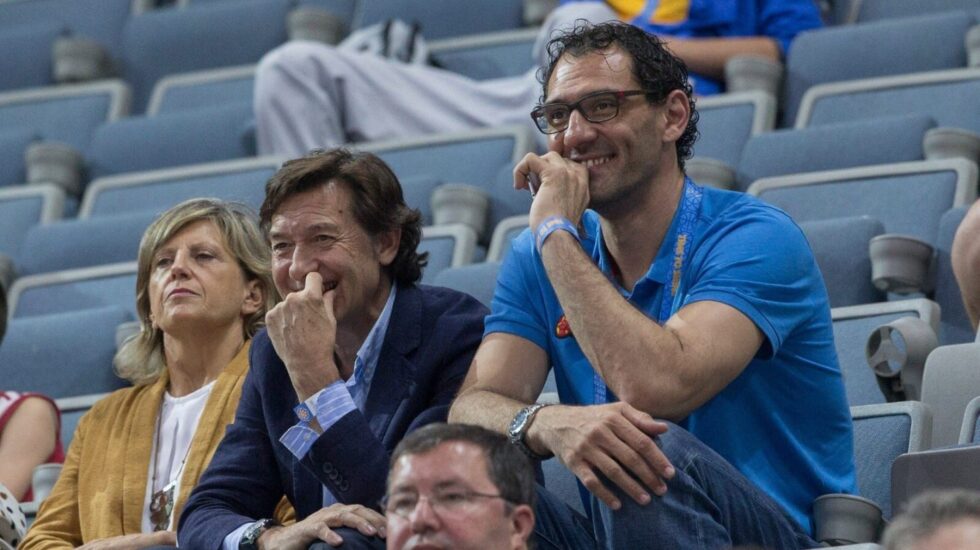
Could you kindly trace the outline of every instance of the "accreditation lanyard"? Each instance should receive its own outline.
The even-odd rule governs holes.
[[[671,278],[663,291],[661,305],[657,319],[658,324],[663,325],[679,308],[681,304],[681,294],[679,289],[686,258],[693,236],[700,209],[703,190],[692,183],[690,179],[685,178],[685,183],[683,196],[680,202],[679,225],[673,246],[674,254]],[[609,392],[603,380],[599,374],[595,372],[593,382],[594,394],[594,404],[602,404],[607,402]]]

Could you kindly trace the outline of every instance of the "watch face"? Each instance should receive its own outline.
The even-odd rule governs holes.
[[[528,408],[522,408],[514,417],[509,428],[509,435],[515,437],[520,434],[528,416]]]

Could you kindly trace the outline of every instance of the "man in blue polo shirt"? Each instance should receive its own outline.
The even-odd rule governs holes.
[[[811,503],[823,493],[855,491],[851,422],[834,348],[829,304],[822,279],[801,230],[782,212],[745,195],[699,187],[684,175],[684,163],[697,136],[697,119],[686,69],[656,38],[624,23],[605,23],[557,37],[549,48],[554,55],[544,75],[543,102],[531,116],[549,139],[550,153],[528,155],[515,167],[515,186],[534,192],[529,231],[517,239],[502,268],[483,340],[450,415],[452,421],[474,423],[508,433],[512,441],[537,459],[555,454],[578,478],[591,496],[592,531],[579,536],[583,548],[596,541],[606,548],[718,548],[750,543],[780,549],[812,547]],[[562,406],[534,405],[550,366],[554,366]],[[537,513],[542,522],[569,515],[545,497]]]

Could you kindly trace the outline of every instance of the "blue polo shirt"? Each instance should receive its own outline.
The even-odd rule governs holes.
[[[678,423],[708,445],[784,507],[804,529],[811,529],[811,502],[823,493],[856,492],[851,419],[834,345],[828,297],[819,271],[802,231],[785,213],[746,194],[704,188],[674,308],[704,300],[725,303],[749,317],[764,335],[764,343],[744,371],[721,392]],[[563,311],[535,248],[529,230],[517,237],[501,271],[484,333],[505,332],[525,338],[545,350],[555,370],[559,396],[564,404],[594,404],[594,371],[575,340],[573,327],[563,326]],[[581,246],[630,303],[656,321],[662,308],[664,286],[672,276],[673,250],[681,220],[676,214],[648,273],[627,293],[613,279],[596,212],[586,211]]]
[[[823,26],[818,9],[814,0],[562,0],[562,4],[585,1],[603,1],[618,14],[619,18],[651,33],[667,36],[689,38],[737,37],[764,36],[775,39],[785,57],[792,41],[799,32]],[[703,95],[713,94],[722,91],[722,83],[699,75],[692,75],[696,93]]]

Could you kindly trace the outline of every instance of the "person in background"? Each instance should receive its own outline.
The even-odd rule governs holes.
[[[426,426],[408,435],[394,450],[385,503],[388,550],[411,550],[417,548],[442,548],[458,550],[526,550],[534,524],[535,474],[532,462],[502,435],[474,425],[437,423]]]
[[[176,544],[175,527],[186,500],[232,420],[247,370],[250,339],[263,324],[265,314],[278,300],[269,268],[269,253],[252,214],[242,206],[211,199],[193,199],[177,205],[157,218],[144,233],[139,247],[136,298],[140,332],[124,344],[115,357],[116,372],[136,386],[117,391],[95,404],[79,422],[61,475],[20,547],[27,549],[134,549]],[[278,513],[287,521],[291,510],[284,504]]]
[[[691,68],[695,94],[708,95],[723,91],[722,75],[728,59],[741,55],[761,56],[774,61],[783,57],[797,33],[821,26],[820,14],[813,0],[718,0],[699,2],[684,0],[610,0],[581,2],[565,1],[543,23],[533,50],[534,66],[520,76],[479,81],[459,74],[429,66],[404,64],[373,55],[345,52],[331,46],[308,41],[292,41],[266,54],[257,67],[254,102],[259,154],[296,157],[314,148],[334,147],[345,143],[399,138],[517,124],[531,126],[527,114],[539,98],[540,90],[535,75],[548,61],[544,47],[556,30],[570,28],[574,22],[582,19],[595,23],[613,20],[624,20],[666,39],[671,50]]]
[[[9,490],[12,496],[21,502],[31,501],[33,497],[31,489],[32,475],[35,467],[47,463],[61,463],[65,459],[60,437],[60,414],[54,402],[48,397],[37,393],[27,392],[0,391],[0,483]]]
[[[884,550],[980,550],[980,492],[968,490],[956,490],[951,489],[926,492],[914,498],[908,505],[907,509],[890,523],[884,532],[882,543]]]

